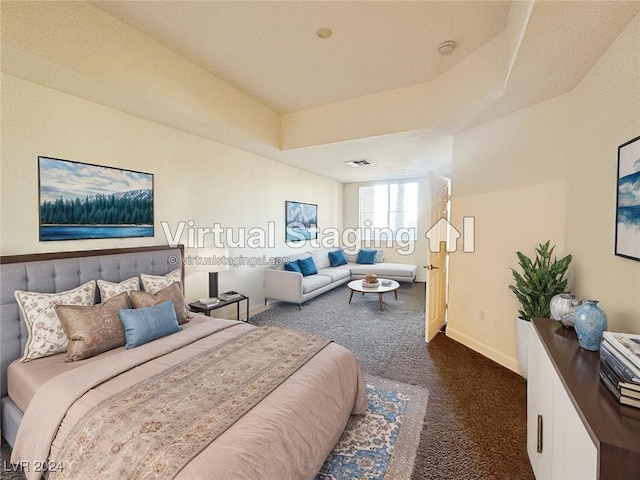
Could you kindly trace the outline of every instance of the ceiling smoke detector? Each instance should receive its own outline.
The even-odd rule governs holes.
[[[365,159],[360,160],[346,161],[345,164],[352,167],[361,167],[369,165],[372,163]]]
[[[456,48],[457,44],[455,41],[449,40],[448,41],[442,42],[438,47],[438,52],[442,55],[448,55],[452,53],[455,48]]]

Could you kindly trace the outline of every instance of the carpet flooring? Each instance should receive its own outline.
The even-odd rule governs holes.
[[[411,480],[434,479],[464,480],[469,479],[497,480],[514,479],[530,480],[534,478],[526,451],[526,383],[521,377],[442,334],[438,334],[427,346],[424,342],[424,315],[425,287],[423,283],[410,284],[401,284],[396,302],[392,294],[385,294],[385,312],[378,312],[376,295],[354,295],[352,304],[348,304],[349,291],[346,286],[337,288],[305,303],[301,310],[293,304],[279,304],[251,318],[251,323],[259,325],[276,325],[324,335],[353,350],[365,373],[428,388],[429,400]]]

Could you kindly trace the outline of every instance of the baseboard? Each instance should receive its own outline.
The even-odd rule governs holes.
[[[223,307],[219,310],[215,310],[211,312],[211,315],[217,318],[220,318],[232,320],[236,320],[236,307],[233,305],[230,305]],[[255,315],[267,310],[280,303],[279,301],[275,301],[266,305],[260,305],[252,307],[250,305],[249,316],[250,318]],[[240,320],[246,320],[246,310],[244,307],[244,303],[242,303],[240,310]]]
[[[519,364],[517,358],[512,358],[495,349],[477,341],[473,338],[455,329],[448,325],[446,329],[446,333],[447,337],[451,338],[492,360],[508,369],[520,374]]]

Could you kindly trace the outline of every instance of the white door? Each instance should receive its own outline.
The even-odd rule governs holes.
[[[426,302],[425,315],[425,341],[429,342],[445,324],[447,307],[447,279],[448,251],[455,251],[455,239],[450,225],[449,202],[450,180],[433,172],[429,172],[427,182],[429,191],[427,197],[427,210],[429,214],[429,223],[427,234],[428,241],[427,262]]]

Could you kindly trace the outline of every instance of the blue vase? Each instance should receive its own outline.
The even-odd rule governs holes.
[[[580,347],[587,350],[594,351],[599,351],[603,337],[603,333],[607,328],[607,318],[603,310],[599,308],[597,300],[584,300],[583,304],[576,309],[574,316],[574,326],[578,339]]]

